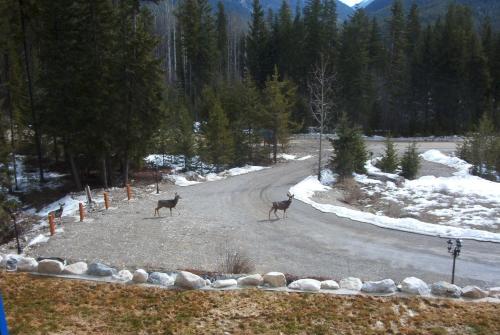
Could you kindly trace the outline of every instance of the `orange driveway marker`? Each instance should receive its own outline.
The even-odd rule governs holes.
[[[106,192],[104,192],[104,199],[105,209],[108,209],[109,207],[109,200],[108,193]]]
[[[55,235],[55,229],[54,216],[53,214],[49,214],[48,218],[49,220],[50,235],[52,236]]]
[[[128,200],[131,200],[132,194],[130,184],[127,184],[126,187],[127,194]]]
[[[79,208],[80,222],[83,222],[85,214],[84,210],[83,203],[80,202],[79,204]]]

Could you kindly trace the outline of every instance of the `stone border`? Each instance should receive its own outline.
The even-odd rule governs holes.
[[[500,286],[484,290],[476,286],[469,286],[461,287],[442,281],[429,285],[420,279],[413,277],[404,278],[398,285],[391,279],[362,282],[359,278],[351,277],[344,278],[338,283],[333,280],[320,281],[307,278],[296,280],[288,284],[285,275],[280,272],[269,272],[265,274],[237,275],[232,274],[222,275],[213,280],[208,279],[186,271],[178,271],[169,273],[157,272],[149,273],[142,269],[136,269],[133,274],[128,270],[118,270],[102,263],[92,263],[78,262],[67,265],[64,260],[52,258],[39,260],[21,255],[0,255],[0,268],[10,272],[26,272],[34,275],[93,281],[128,284],[132,284],[169,289],[228,290],[236,290],[250,288],[255,288],[271,291],[321,293],[327,293],[339,295],[399,296],[418,296],[440,298],[451,298],[469,300],[486,301],[500,303]]]

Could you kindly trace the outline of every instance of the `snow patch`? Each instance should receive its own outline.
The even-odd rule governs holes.
[[[34,245],[48,242],[49,238],[49,237],[42,234],[39,234],[39,235],[32,239],[28,244],[28,246],[32,246]]]

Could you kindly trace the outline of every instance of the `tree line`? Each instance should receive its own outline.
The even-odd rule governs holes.
[[[389,20],[382,22],[372,19],[360,8],[346,22],[338,23],[334,0],[309,0],[305,7],[292,10],[284,0],[278,12],[264,11],[258,0],[254,0],[251,18],[247,27],[226,11],[221,2],[213,10],[207,0],[140,2],[136,0],[60,0],[46,1],[24,0],[0,0],[0,81],[3,173],[6,187],[13,186],[5,165],[18,152],[33,154],[40,169],[40,181],[49,165],[61,165],[72,174],[77,189],[96,174],[104,187],[127,184],[131,169],[139,167],[145,154],[154,151],[183,154],[188,160],[196,155],[218,167],[275,160],[280,149],[286,147],[289,133],[317,125],[313,116],[311,84],[319,64],[328,79],[331,106],[327,126],[332,131],[342,114],[368,133],[403,135],[459,134],[472,130],[482,116],[488,113],[498,131],[500,124],[500,34],[493,31],[488,19],[476,30],[469,8],[452,4],[434,24],[422,25],[417,5],[405,10],[400,0],[394,1]],[[193,122],[201,123],[200,132],[193,129]]]

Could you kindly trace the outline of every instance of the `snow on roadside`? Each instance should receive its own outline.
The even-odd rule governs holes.
[[[428,161],[445,165],[456,169],[458,171],[453,174],[455,175],[469,175],[469,171],[472,165],[457,157],[448,156],[444,154],[438,150],[433,149],[425,152],[419,155],[422,158]]]
[[[309,159],[313,157],[312,155],[307,155],[299,158],[295,155],[283,153],[281,153],[277,155],[278,160],[279,159],[290,160],[294,160],[301,161]]]
[[[201,183],[197,181],[192,181],[185,179],[187,178],[181,175],[171,174],[173,175],[168,175],[164,177],[166,179],[172,181],[175,185],[182,186],[189,186]]]
[[[227,170],[225,170],[217,174],[215,173],[208,173],[207,175],[203,176],[196,174],[196,178],[200,180],[194,181],[189,180],[184,176],[180,174],[172,174],[164,176],[164,178],[174,182],[175,185],[184,187],[193,185],[198,184],[204,182],[209,182],[221,180],[226,178],[245,174],[262,170],[270,168],[270,167],[257,166],[245,165],[247,166],[234,168]]]
[[[323,212],[336,214],[338,216],[347,218],[358,221],[375,225],[380,227],[427,235],[451,238],[473,239],[483,241],[488,241],[500,243],[500,234],[480,230],[427,223],[411,218],[392,218],[367,212],[350,209],[345,207],[328,204],[321,204],[311,200],[315,193],[329,191],[331,187],[323,185],[319,182],[315,176],[309,176],[294,186],[290,188],[290,192],[295,195],[295,198],[303,202],[311,205],[315,208]]]

